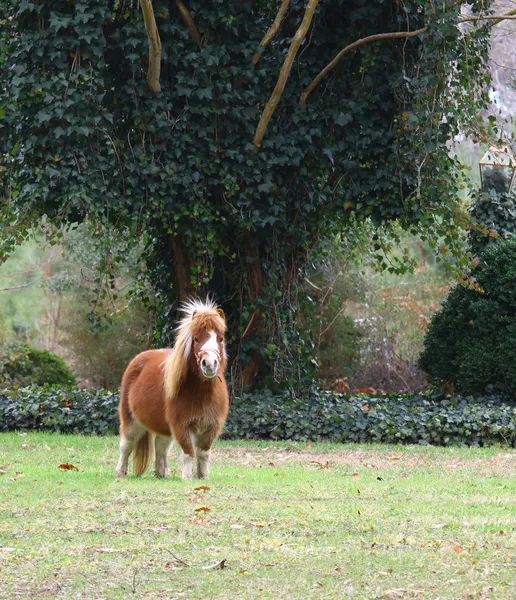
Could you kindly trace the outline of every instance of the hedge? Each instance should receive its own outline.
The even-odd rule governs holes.
[[[346,396],[314,389],[309,392],[306,398],[293,398],[286,394],[279,396],[270,394],[246,395],[233,401],[223,435],[227,439],[254,439],[378,443],[390,443],[476,446],[497,444],[516,447],[516,402],[500,397],[452,397],[443,399],[433,395]],[[0,393],[0,431],[26,429],[49,430],[67,433],[100,434],[116,433],[118,428],[118,394],[106,391],[79,390],[59,387],[43,388],[32,387]]]

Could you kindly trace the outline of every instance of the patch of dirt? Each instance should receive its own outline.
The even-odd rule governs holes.
[[[381,470],[398,467],[417,470],[432,467],[437,467],[447,470],[465,469],[474,470],[480,475],[488,476],[513,475],[516,469],[516,451],[502,449],[493,456],[483,458],[473,457],[469,459],[459,458],[453,455],[437,454],[431,450],[427,451],[407,452],[403,450],[384,453],[364,450],[345,449],[325,452],[306,444],[306,449],[269,447],[247,449],[243,447],[226,448],[215,445],[213,452],[213,460],[222,463],[229,463],[236,466],[250,467],[278,467],[285,464],[301,464],[308,469],[328,469],[334,466],[347,467],[354,471],[363,468]]]

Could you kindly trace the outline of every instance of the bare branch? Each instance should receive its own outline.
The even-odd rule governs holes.
[[[377,34],[362,38],[350,44],[340,51],[332,61],[319,73],[305,90],[300,97],[300,103],[305,104],[309,95],[326,75],[329,72],[336,67],[336,66],[345,55],[356,48],[371,42],[384,39],[403,38],[407,38],[416,36],[427,31],[429,27],[425,27],[420,29],[408,32],[397,32]]]
[[[263,112],[259,123],[257,127],[253,141],[256,146],[260,145],[263,139],[266,129],[282,95],[294,61],[300,46],[307,33],[312,21],[313,16],[320,0],[308,0],[308,4],[301,24],[293,38],[292,42],[284,62],[282,66],[278,80],[274,90]]]
[[[282,2],[278,12],[272,24],[269,29],[260,43],[260,47],[266,48],[269,44],[274,38],[277,34],[280,28],[290,2],[290,0],[282,0]],[[253,56],[252,60],[252,64],[256,64],[258,61],[261,55],[258,51]]]
[[[140,2],[144,18],[145,27],[149,41],[149,56],[147,78],[148,84],[152,91],[157,93],[161,91],[160,81],[161,57],[161,43],[159,34],[156,23],[153,6],[151,0],[142,0]]]
[[[200,34],[190,13],[182,1],[183,0],[176,0],[176,4],[194,40],[198,47],[201,47],[201,38]]]
[[[38,282],[39,281],[41,281],[42,277],[40,277],[36,279],[25,284],[4,288],[0,288],[0,292],[16,290],[25,288],[30,286]]]
[[[475,16],[469,16],[463,17],[457,20],[457,23],[461,23],[475,21],[495,21],[491,25],[495,25],[503,21],[508,20],[512,20],[516,19],[516,9],[514,9],[502,15],[497,15]]]
[[[346,54],[358,47],[373,41],[396,38],[404,38],[413,37],[428,30],[428,26],[409,32],[398,32],[379,34],[368,36],[352,43],[339,52],[336,56],[316,77],[305,90],[300,97],[300,103],[305,104],[309,95],[326,75],[335,67]],[[516,19],[516,8],[502,15],[470,16],[463,17],[457,20],[457,24],[473,21],[492,21],[493,26],[505,20],[511,20]]]

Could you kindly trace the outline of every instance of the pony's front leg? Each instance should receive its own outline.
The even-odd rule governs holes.
[[[197,477],[200,479],[208,479],[210,472],[210,461],[211,447],[213,443],[218,436],[219,428],[214,427],[208,429],[201,434],[196,435],[195,439],[195,443],[197,462]]]
[[[174,426],[173,429],[174,439],[180,447],[182,452],[181,453],[180,459],[182,466],[182,480],[193,480],[194,476],[194,450],[191,433],[187,427]]]

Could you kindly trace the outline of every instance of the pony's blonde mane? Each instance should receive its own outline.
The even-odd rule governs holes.
[[[168,401],[175,398],[187,374],[189,357],[191,352],[194,324],[199,321],[203,323],[210,322],[224,334],[226,327],[225,320],[218,311],[218,307],[212,299],[208,298],[206,300],[192,299],[183,303],[179,309],[184,315],[176,329],[177,333],[176,340],[172,351],[163,363],[165,396]]]

